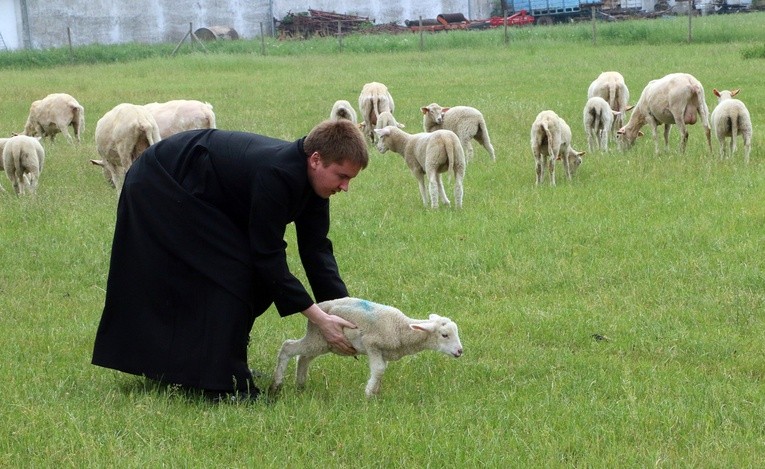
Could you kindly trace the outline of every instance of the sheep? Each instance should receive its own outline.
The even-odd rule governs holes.
[[[161,103],[156,102],[145,104],[144,107],[153,117],[158,125],[160,138],[164,139],[174,134],[187,130],[216,128],[216,117],[213,111],[213,107],[210,103],[193,100],[173,100]]]
[[[736,151],[737,145],[737,137],[740,131],[743,138],[745,148],[744,155],[745,162],[748,163],[750,157],[752,133],[752,124],[750,115],[748,109],[742,101],[732,98],[739,93],[740,88],[732,91],[726,90],[720,91],[713,89],[714,94],[718,97],[718,103],[711,114],[711,124],[715,131],[719,144],[720,155],[721,159],[725,158],[726,149],[725,140],[727,137],[731,137],[730,148],[731,155]]]
[[[459,139],[454,132],[443,129],[428,133],[409,134],[395,126],[388,126],[381,129],[374,129],[378,137],[377,148],[380,153],[384,153],[389,149],[403,156],[404,160],[418,182],[423,204],[428,207],[428,192],[430,197],[430,205],[433,209],[438,208],[439,200],[448,206],[450,202],[446,195],[440,173],[449,171],[454,174],[455,180],[454,194],[456,207],[461,209],[463,196],[463,183],[466,167],[465,156]],[[424,179],[426,175],[429,182],[429,192],[425,189]]]
[[[337,100],[334,104],[330,113],[329,118],[334,120],[345,119],[350,120],[352,123],[357,124],[357,115],[354,109],[348,100]]]
[[[491,143],[485,119],[480,111],[472,107],[464,106],[442,107],[436,103],[432,103],[420,109],[423,115],[423,127],[425,132],[431,132],[438,129],[445,129],[453,131],[458,135],[468,160],[472,160],[473,154],[472,139],[478,141],[488,152],[492,160],[495,161],[495,152]]]
[[[386,111],[394,113],[394,101],[388,89],[384,84],[376,82],[372,82],[364,85],[358,99],[359,109],[363,120],[360,126],[361,130],[370,141],[374,142],[376,125],[380,113]]]
[[[597,148],[604,151],[608,150],[609,133],[610,133],[616,118],[623,116],[625,112],[631,110],[633,106],[629,106],[623,111],[614,111],[606,100],[598,96],[595,96],[588,99],[583,110],[583,120],[584,128],[588,138],[588,146],[590,151],[594,151]]]
[[[81,142],[81,133],[84,129],[84,109],[72,95],[61,93],[48,94],[44,99],[34,101],[31,105],[28,117],[22,135],[33,137],[37,136],[48,137],[53,142],[57,133],[63,133],[69,142],[74,142],[68,131],[68,126],[72,126],[77,142]]]
[[[531,148],[536,162],[536,186],[542,182],[545,163],[549,168],[551,186],[555,186],[555,162],[559,159],[563,160],[567,176],[570,181],[582,161],[582,156],[586,153],[577,151],[571,146],[571,131],[565,120],[561,118],[553,111],[545,110],[538,114],[531,128]]]
[[[382,111],[378,117],[377,123],[375,129],[381,129],[387,126],[395,126],[399,128],[405,128],[405,124],[397,122],[393,114],[388,111]]]
[[[2,151],[2,165],[17,195],[32,194],[36,192],[38,181],[44,165],[45,153],[40,141],[41,137],[32,137],[24,135],[17,135],[8,139],[4,143]]]
[[[640,129],[646,124],[651,125],[655,146],[655,153],[659,154],[659,145],[657,131],[657,126],[664,123],[664,137],[665,149],[669,147],[668,137],[671,125],[676,124],[681,135],[680,152],[684,154],[688,138],[687,124],[691,125],[696,123],[698,115],[704,128],[708,147],[711,153],[711,133],[709,123],[709,112],[705,99],[703,86],[696,78],[689,74],[683,73],[674,73],[649,82],[643,90],[627,124],[617,131],[617,139],[623,140],[623,148],[627,149],[633,145],[637,137],[643,135]]]
[[[624,78],[619,72],[613,71],[607,71],[602,73],[589,85],[587,98],[600,97],[607,101],[612,110],[622,114],[615,116],[612,127],[608,129],[608,132],[614,132],[623,126],[624,116],[628,110],[629,94]]]
[[[97,150],[102,159],[90,161],[95,164],[101,164],[106,172],[110,175],[113,185],[120,194],[126,172],[132,164],[148,147],[161,140],[159,128],[155,119],[145,107],[128,103],[122,103],[110,110],[97,122],[95,134]]]
[[[319,307],[329,314],[340,316],[356,325],[357,329],[345,329],[344,333],[359,354],[366,354],[369,358],[370,376],[365,389],[366,397],[370,398],[379,394],[383,375],[389,361],[395,361],[405,356],[415,354],[426,349],[438,351],[456,358],[462,356],[463,350],[459,337],[457,325],[450,319],[432,313],[427,320],[411,319],[396,308],[356,298],[347,297],[319,303]],[[272,395],[280,391],[289,359],[298,355],[296,382],[299,389],[304,388],[310,362],[318,356],[332,351],[317,326],[308,321],[306,335],[298,340],[286,340],[279,350],[275,372],[269,391]]]

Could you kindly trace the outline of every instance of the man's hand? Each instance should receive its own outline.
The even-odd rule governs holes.
[[[356,325],[338,316],[328,314],[322,310],[315,303],[310,307],[302,312],[307,318],[310,321],[317,326],[333,352],[343,355],[356,355],[357,351],[344,335],[343,330],[345,328],[355,329]]]

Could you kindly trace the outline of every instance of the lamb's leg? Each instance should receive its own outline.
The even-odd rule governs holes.
[[[284,375],[290,359],[297,354],[295,344],[300,341],[292,340],[286,340],[282,345],[277,356],[277,362],[274,373],[272,383],[269,389],[270,392],[278,392],[282,386]]]
[[[463,174],[455,174],[455,185],[454,189],[455,207],[459,209],[463,208],[462,207],[463,195]]]
[[[548,162],[548,170],[550,181],[551,186],[555,186],[556,185],[555,176],[555,158],[551,157]]]
[[[422,201],[424,206],[427,207],[428,205],[428,196],[426,188],[424,182],[424,172],[418,171],[413,171],[413,173],[416,178],[418,182],[420,192]]]
[[[370,377],[366,386],[365,393],[368,398],[372,397],[378,394],[380,390],[382,377],[385,371],[387,364],[379,350],[369,349],[367,351],[369,360],[370,372]]]
[[[445,189],[443,184],[443,180],[440,174],[436,173],[435,179],[436,178],[439,197],[441,202],[449,207],[450,202],[446,194]]]
[[[309,366],[311,362],[318,355],[310,355],[300,354],[297,361],[296,380],[296,387],[300,390],[304,389],[307,378]]]
[[[432,170],[427,173],[428,181],[428,186],[430,198],[430,207],[433,209],[437,209],[439,204],[439,184],[437,178],[438,173],[434,170]]]
[[[535,155],[535,160],[536,180],[536,184],[537,186],[542,182],[543,178],[544,164],[541,158]]]
[[[746,131],[743,135],[744,141],[744,157],[745,163],[749,163],[751,147],[751,133],[746,133]]]

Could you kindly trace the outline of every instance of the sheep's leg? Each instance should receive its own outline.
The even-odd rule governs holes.
[[[370,372],[370,377],[366,386],[365,392],[367,397],[372,397],[378,394],[380,390],[382,377],[385,371],[387,364],[379,350],[369,349],[367,351],[369,360]]]
[[[587,128],[587,133],[588,147],[591,153],[595,150],[595,143],[596,141],[593,129],[589,128]]]
[[[548,162],[548,170],[550,181],[551,186],[555,186],[556,185],[555,178],[555,158],[551,157]]]
[[[601,137],[600,144],[601,150],[607,152],[608,150],[609,132],[605,127],[601,129]]]
[[[417,179],[423,205],[426,207],[428,206],[428,197],[426,188],[424,182],[424,172],[419,170],[412,170],[413,174]]]
[[[302,354],[298,356],[297,364],[296,377],[296,387],[300,390],[304,389],[307,378],[309,366],[311,362],[318,355],[310,355]]]
[[[731,152],[732,157],[735,153],[737,149],[737,145],[738,129],[737,122],[732,122],[731,129],[731,144],[730,148]]]
[[[446,194],[442,178],[440,174],[436,172],[435,178],[437,182],[438,191],[440,200],[442,203],[448,206],[451,204]]]
[[[743,134],[744,144],[744,157],[745,163],[749,163],[751,147],[751,134],[749,133],[745,133]]]
[[[454,189],[455,207],[458,208],[462,208],[463,192],[463,181],[464,175],[459,173],[455,175],[455,185]]]
[[[430,205],[432,209],[438,208],[439,194],[439,182],[437,177],[438,173],[434,170],[427,172],[428,182],[428,186],[430,198]]]
[[[296,352],[293,350],[297,341],[293,340],[288,340],[283,343],[277,356],[277,364],[274,372],[272,384],[270,386],[269,390],[272,392],[278,392],[281,388],[288,363],[290,359]]]
[[[468,161],[471,161],[473,158],[474,150],[472,145],[470,141],[468,141],[464,147],[464,151]]]
[[[565,151],[563,154],[562,158],[566,176],[569,181],[572,180],[572,176],[571,171],[569,158],[568,153],[568,149],[567,147]]]
[[[543,162],[540,157],[539,157],[535,155],[535,164],[536,180],[536,184],[537,186],[542,182],[543,178],[543,174],[544,166]]]
[[[482,126],[477,134],[474,138],[489,152],[492,161],[496,161],[495,151],[490,141],[487,129]]]

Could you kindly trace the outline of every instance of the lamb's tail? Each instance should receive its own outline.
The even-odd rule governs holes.
[[[548,152],[550,159],[550,161],[554,161],[556,157],[556,150],[553,146],[554,142],[552,133],[549,128],[549,122],[543,122],[542,127],[546,135]]]
[[[619,97],[619,88],[616,83],[612,82],[609,85],[609,96],[608,103],[612,110],[620,111],[622,109],[618,109],[619,103],[620,102]]]

